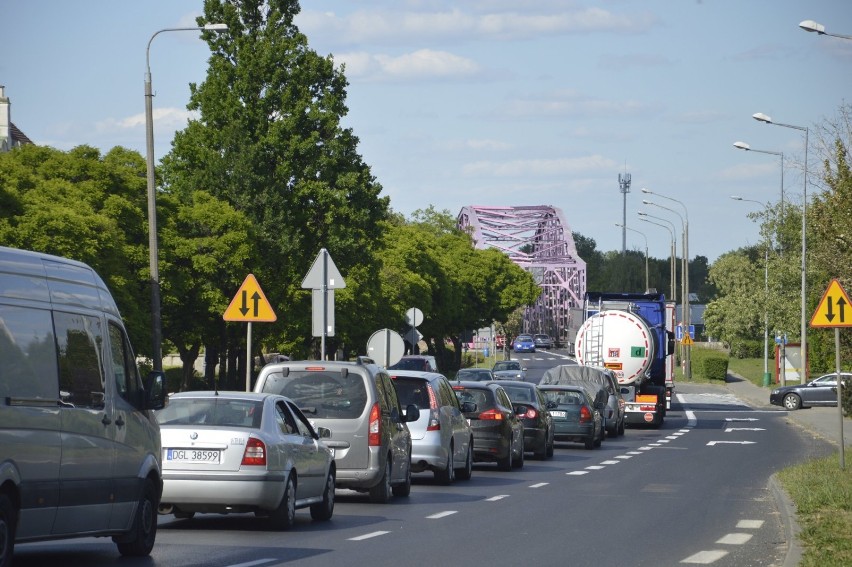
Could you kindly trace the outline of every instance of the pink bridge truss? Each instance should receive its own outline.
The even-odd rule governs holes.
[[[505,207],[465,206],[458,215],[458,227],[471,235],[476,248],[484,249],[492,247],[503,251],[518,265],[531,273],[543,291],[534,304],[526,308],[523,323],[524,333],[546,333],[564,345],[569,339],[569,328],[571,309],[581,307],[586,288],[586,263],[578,256],[571,229],[567,222],[561,209],[550,206],[527,206]]]

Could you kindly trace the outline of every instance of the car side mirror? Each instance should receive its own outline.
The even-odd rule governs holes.
[[[412,422],[417,421],[420,417],[420,411],[418,407],[414,404],[409,404],[406,409],[405,422]]]
[[[144,382],[144,409],[153,410],[158,410],[165,407],[166,391],[166,379],[164,371],[151,371]]]
[[[470,401],[466,401],[461,404],[461,411],[464,413],[471,413],[477,411],[477,403]]]
[[[327,428],[323,427],[319,427],[318,426],[317,431],[319,438],[323,439],[327,438],[331,438],[331,430]]]

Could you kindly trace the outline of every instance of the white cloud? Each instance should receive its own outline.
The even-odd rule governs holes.
[[[651,111],[647,104],[636,101],[613,101],[588,97],[572,90],[565,90],[556,92],[526,95],[514,98],[497,111],[501,116],[513,118],[546,118],[570,116],[617,116],[634,115]]]
[[[444,51],[423,49],[413,52],[396,56],[384,54],[371,54],[364,52],[344,53],[335,56],[335,61],[346,65],[347,78],[374,81],[404,81],[426,79],[440,79],[473,77],[481,73],[479,65],[472,60]]]
[[[157,130],[164,130],[168,129],[172,130],[183,128],[190,119],[199,117],[197,113],[191,112],[185,109],[173,108],[155,108],[152,113],[153,123]],[[99,133],[110,132],[118,132],[140,128],[144,128],[145,124],[145,113],[137,113],[122,119],[115,119],[111,118],[96,123],[95,127]]]
[[[503,161],[482,161],[466,164],[462,169],[463,173],[467,176],[515,177],[526,176],[547,176],[573,174],[594,171],[606,171],[618,167],[617,162],[599,155],[593,155],[577,158],[538,159]]]
[[[505,151],[510,149],[514,146],[501,140],[489,139],[464,139],[462,140],[452,140],[443,144],[442,149],[452,151],[467,150],[495,152]]]

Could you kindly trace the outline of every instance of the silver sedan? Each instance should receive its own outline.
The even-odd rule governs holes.
[[[320,440],[330,434],[322,428],[317,432],[294,403],[288,397],[266,393],[223,392],[183,392],[171,396],[167,406],[156,414],[160,425],[163,453],[163,491],[160,508],[160,514],[172,513],[178,518],[192,518],[195,513],[254,513],[258,516],[267,517],[277,529],[286,529],[294,524],[296,508],[309,507],[313,520],[329,520],[333,514],[335,490],[335,465],[331,450]]]

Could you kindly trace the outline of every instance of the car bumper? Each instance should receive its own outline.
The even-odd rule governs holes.
[[[422,472],[426,470],[442,470],[446,469],[448,458],[448,452],[441,444],[440,434],[437,432],[428,432],[424,439],[412,441],[412,447],[411,460],[412,472]],[[437,433],[434,437],[431,433]]]
[[[525,423],[524,426],[524,446],[525,452],[533,452],[545,450],[547,445],[546,432],[544,429],[534,427]]]
[[[509,440],[502,431],[495,429],[491,429],[475,428],[474,433],[473,454],[474,462],[491,462],[508,457],[510,448]]]
[[[258,509],[275,509],[283,496],[286,473],[282,471],[269,472],[259,475],[248,476],[237,473],[223,473],[207,474],[198,472],[182,473],[163,471],[163,489],[161,504],[171,504],[188,511],[234,511]]]
[[[378,447],[371,447],[369,450],[368,467],[364,468],[353,469],[341,468],[337,468],[336,473],[336,487],[357,490],[368,489],[376,485],[381,479],[384,472],[384,464],[381,460],[381,456]]]
[[[554,435],[555,441],[562,442],[585,442],[586,440],[594,437],[594,423],[583,424],[554,421]]]

